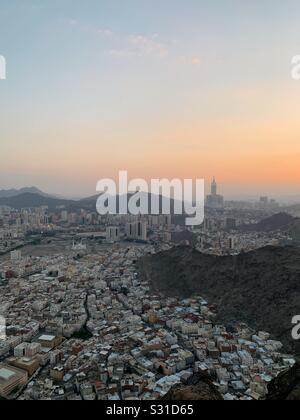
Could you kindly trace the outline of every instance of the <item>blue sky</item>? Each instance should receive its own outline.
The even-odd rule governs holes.
[[[177,0],[97,0],[36,0],[0,1],[0,54],[7,58],[7,81],[0,83],[1,131],[0,176],[5,187],[33,183],[47,190],[76,193],[92,192],[98,177],[113,175],[126,166],[137,176],[211,176],[209,168],[224,181],[224,188],[231,192],[240,190],[242,186],[234,185],[235,175],[240,173],[240,164],[232,171],[234,160],[231,154],[236,153],[236,162],[245,159],[264,159],[271,144],[275,149],[273,159],[277,159],[284,149],[286,157],[300,152],[295,143],[298,127],[295,122],[300,87],[290,80],[290,63],[292,55],[300,54],[300,1],[263,0],[259,1],[217,0],[212,1],[190,0],[185,2]],[[262,172],[260,185],[275,192],[279,173],[274,174],[274,180]],[[275,122],[291,130],[286,139],[262,125]],[[250,186],[252,165],[248,165],[242,180]],[[239,128],[222,138],[221,134],[230,124]],[[248,125],[259,135],[257,139],[248,136]],[[281,188],[295,188],[287,179]],[[170,156],[173,163],[164,164],[166,156]],[[257,189],[257,178],[252,189]]]

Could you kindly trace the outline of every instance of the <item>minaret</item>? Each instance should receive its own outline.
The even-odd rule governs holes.
[[[211,194],[214,196],[218,195],[217,194],[217,184],[215,178],[214,176],[213,181],[211,185]]]

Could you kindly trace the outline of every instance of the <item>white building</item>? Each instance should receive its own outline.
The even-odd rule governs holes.
[[[128,239],[136,240],[147,241],[147,222],[137,221],[139,222],[128,223],[126,226],[126,235]]]
[[[17,261],[21,260],[22,256],[22,254],[20,250],[13,250],[15,251],[11,251],[10,257],[11,255],[11,261]]]
[[[106,240],[108,243],[112,243],[119,242],[120,240],[120,228],[118,227],[109,226],[111,227],[107,227],[106,232]]]

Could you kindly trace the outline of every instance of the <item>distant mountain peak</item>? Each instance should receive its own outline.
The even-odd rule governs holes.
[[[33,187],[26,187],[18,189],[6,189],[0,190],[0,198],[9,198],[18,196],[24,194],[29,193],[33,194],[37,194],[44,197],[51,197],[51,195],[45,193],[36,187],[32,186]]]

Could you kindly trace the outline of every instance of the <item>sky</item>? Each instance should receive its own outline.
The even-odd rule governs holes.
[[[291,61],[293,56],[300,55],[300,2],[296,0],[255,0],[249,1],[229,0],[17,0],[0,0],[0,53],[7,61],[7,79],[0,82],[0,189],[35,185],[47,192],[76,196],[95,194],[97,181],[102,178],[116,178],[119,170],[128,170],[130,178],[205,178],[208,186],[213,176],[217,178],[221,190],[226,196],[266,195],[276,196],[299,194],[300,178],[300,82],[291,78]]]

